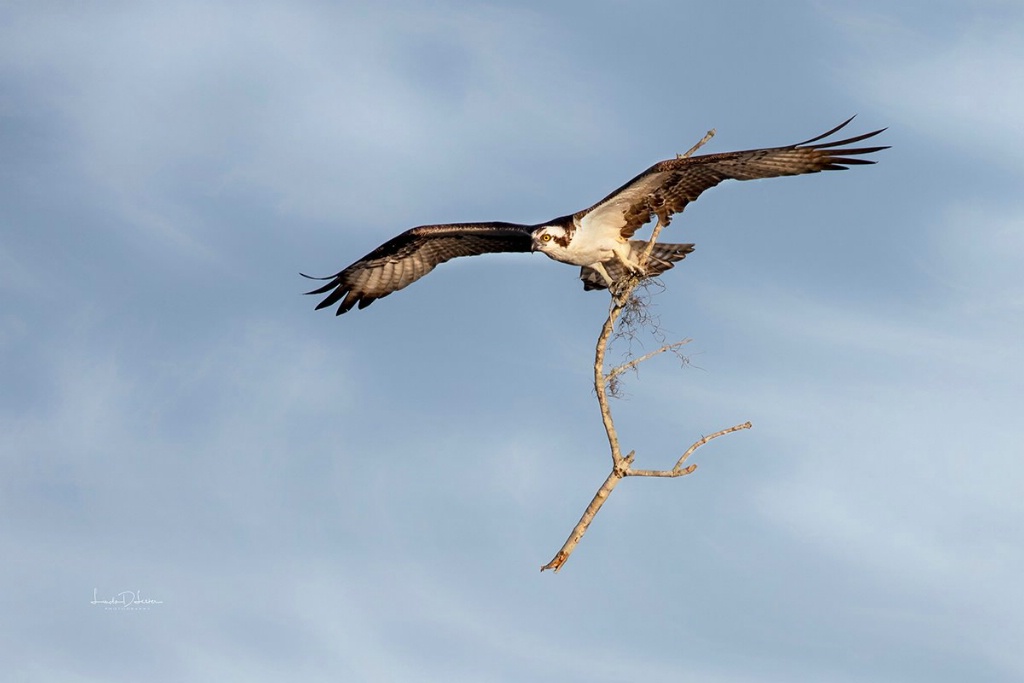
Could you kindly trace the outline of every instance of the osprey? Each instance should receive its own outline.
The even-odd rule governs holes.
[[[655,164],[589,208],[535,225],[500,222],[444,224],[415,227],[397,236],[333,276],[309,279],[330,280],[327,284],[305,294],[329,294],[316,306],[317,310],[340,303],[335,315],[343,314],[357,305],[360,309],[420,279],[439,264],[457,257],[503,252],[542,252],[554,260],[581,267],[580,277],[586,290],[609,288],[627,273],[649,277],[661,274],[693,250],[694,244],[655,244],[644,267],[638,263],[648,241],[630,239],[637,230],[656,216],[663,225],[708,189],[727,179],[746,180],[813,173],[825,170],[845,170],[848,165],[872,164],[876,162],[857,157],[889,148],[885,146],[849,148],[845,146],[873,137],[886,129],[882,129],[834,142],[820,142],[849,124],[853,117],[825,133],[795,145],[670,159]]]

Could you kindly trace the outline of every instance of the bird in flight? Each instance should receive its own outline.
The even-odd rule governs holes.
[[[457,257],[504,252],[541,252],[557,261],[581,267],[580,277],[586,290],[607,289],[628,274],[653,277],[667,270],[693,250],[694,244],[655,243],[645,265],[639,263],[648,241],[630,239],[638,229],[655,217],[664,225],[704,191],[728,179],[747,180],[813,173],[825,170],[845,170],[848,166],[876,163],[861,157],[889,147],[846,147],[880,134],[885,128],[834,142],[823,141],[849,124],[853,117],[820,136],[788,146],[675,158],[656,163],[589,208],[534,225],[499,222],[445,224],[418,226],[398,235],[331,277],[312,278],[329,282],[305,294],[328,295],[316,306],[317,310],[339,304],[335,315],[341,315],[356,306],[360,309],[420,279],[439,264]]]

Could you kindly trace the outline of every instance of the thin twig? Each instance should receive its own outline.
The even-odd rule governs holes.
[[[626,471],[624,476],[655,477],[675,477],[684,476],[693,472],[698,467],[695,463],[684,468],[683,465],[693,452],[713,439],[733,432],[752,428],[752,422],[748,422],[731,427],[701,438],[687,449],[671,470],[637,470],[630,468]]]
[[[674,466],[673,471],[679,470],[683,464],[690,456],[694,452],[700,447],[712,440],[721,436],[734,432],[746,429],[750,429],[753,425],[749,420],[748,422],[731,427],[701,438],[687,449]]]
[[[614,368],[606,374],[606,381],[610,381],[622,373],[635,368],[640,364],[662,353],[676,349],[686,344],[690,343],[691,339],[684,340],[665,345],[656,350],[634,359]]]

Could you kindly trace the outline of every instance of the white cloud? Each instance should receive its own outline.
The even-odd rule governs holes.
[[[119,352],[97,348],[96,330],[79,329],[77,344],[50,357],[50,375],[37,379],[47,389],[48,406],[28,417],[6,419],[2,438],[8,487],[6,502],[13,514],[26,501],[48,500],[54,520],[77,517],[79,523],[101,526],[116,522],[110,516],[129,501],[150,502],[136,520],[180,531],[180,527],[160,514],[160,502],[173,506],[176,497],[191,501],[188,507],[249,522],[248,516],[273,517],[276,504],[285,504],[293,492],[274,483],[274,477],[291,470],[309,468],[309,454],[337,431],[329,428],[312,443],[303,433],[304,452],[294,453],[294,438],[311,424],[326,423],[353,400],[354,390],[343,381],[348,364],[343,351],[325,349],[271,324],[254,323],[230,330],[212,348],[153,359],[141,366],[119,357]],[[52,499],[48,492],[67,492],[65,501]],[[266,504],[252,507],[252,496],[260,495]],[[330,473],[334,465],[325,462],[322,469]]]
[[[1011,522],[1024,516],[1019,493],[1024,486],[1018,413],[1024,373],[1017,362],[1022,323],[1012,312],[1017,301],[998,286],[1010,287],[1018,256],[1016,221],[996,211],[970,223],[977,242],[968,249],[960,224],[964,211],[954,207],[949,226],[922,250],[934,260],[936,272],[956,274],[952,281],[959,296],[949,297],[948,277],[938,277],[912,306],[845,307],[801,292],[704,289],[705,310],[766,349],[732,368],[715,368],[714,389],[704,389],[705,377],[676,378],[670,394],[678,402],[680,391],[709,414],[726,411],[754,422],[753,438],[771,451],[770,469],[749,480],[759,517],[781,537],[814,556],[832,556],[850,575],[879,587],[878,604],[865,610],[881,609],[886,595],[898,595],[903,605],[917,603],[914,620],[930,613],[934,638],[947,638],[964,656],[999,662],[1014,676],[1022,670],[1010,644],[1024,635],[1017,578],[1024,569],[1021,530]],[[871,617],[888,628],[911,617],[892,614]],[[972,623],[975,637],[960,640],[954,631],[956,623]],[[977,287],[955,286],[978,277]],[[1007,269],[990,267],[1003,260]]]
[[[439,199],[437,187],[449,186],[477,164],[495,172],[489,158],[499,143],[527,128],[532,133],[516,153],[525,155],[552,145],[585,145],[596,136],[602,118],[591,96],[581,96],[580,87],[553,76],[569,69],[539,14],[513,8],[387,4],[323,11],[311,6],[267,2],[243,8],[205,3],[138,5],[53,15],[46,21],[12,22],[4,62],[17,65],[47,89],[40,93],[64,117],[78,159],[130,220],[164,233],[191,232],[189,217],[175,214],[174,200],[182,191],[207,197],[226,192],[258,194],[284,214],[305,218],[368,221],[390,195],[389,214],[399,213],[417,187],[423,186],[418,203]]]

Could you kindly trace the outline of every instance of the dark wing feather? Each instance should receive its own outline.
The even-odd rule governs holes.
[[[659,162],[631,180],[592,207],[576,215],[583,225],[591,224],[601,230],[617,230],[627,239],[656,215],[665,225],[669,222],[672,214],[680,212],[704,191],[727,179],[746,180],[813,173],[825,170],[845,170],[849,165],[872,164],[876,161],[858,157],[889,148],[885,146],[850,148],[845,146],[873,137],[886,129],[881,129],[854,137],[826,143],[818,142],[834,134],[852,121],[852,117],[826,133],[809,140],[789,146],[678,158]]]
[[[341,315],[357,305],[361,310],[377,299],[403,288],[427,274],[439,264],[457,257],[503,252],[528,252],[531,248],[533,227],[509,223],[492,222],[422,226],[410,229],[385,243],[364,257],[333,276],[313,279],[331,280],[327,284],[305,294],[329,294],[316,307],[317,311],[341,301],[335,315]]]
[[[695,244],[674,244],[657,242],[649,255],[645,270],[647,277],[656,277],[673,267],[674,263],[681,260],[694,251]],[[603,277],[595,270],[587,266],[582,266],[580,275],[585,291],[600,289],[607,289],[607,284]],[[612,258],[602,263],[603,267],[613,281],[618,281],[627,274],[626,268],[618,259]],[[638,260],[647,247],[647,240],[630,240],[631,257]]]

